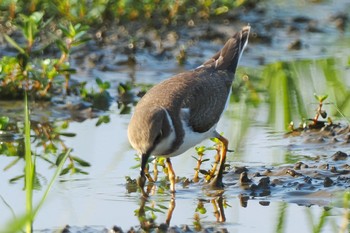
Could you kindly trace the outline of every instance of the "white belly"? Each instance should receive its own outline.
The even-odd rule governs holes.
[[[160,143],[154,150],[152,154],[156,156],[173,157],[181,154],[185,152],[189,149],[195,146],[200,143],[204,140],[209,138],[214,137],[214,133],[216,128],[216,124],[206,132],[202,133],[198,133],[193,131],[192,130],[188,125],[187,120],[185,120],[189,117],[185,117],[189,114],[189,109],[182,109],[181,114],[183,127],[185,135],[183,141],[183,142],[177,150],[169,154],[161,154],[163,150],[173,143],[174,142],[176,137],[175,130],[173,129],[173,125],[171,120],[169,114],[167,114],[172,129],[170,134],[167,138],[163,139]]]

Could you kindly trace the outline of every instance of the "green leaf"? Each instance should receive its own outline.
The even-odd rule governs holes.
[[[106,82],[103,83],[102,88],[104,90],[105,90],[109,89],[111,85],[110,84],[110,83],[106,81]]]
[[[53,145],[55,144],[51,142],[51,144],[50,142],[46,148],[45,152],[47,153],[51,153],[55,154],[56,153],[58,148],[57,149],[56,145]]]
[[[109,123],[110,121],[110,117],[108,116],[100,116],[97,122],[96,121],[96,126],[98,126],[102,124],[103,123]]]
[[[74,173],[80,173],[81,174],[88,175],[89,173],[82,170],[83,169],[78,168],[74,168]]]
[[[161,209],[167,210],[169,208],[163,205],[159,204],[158,204],[157,206]]]
[[[70,45],[74,46],[78,46],[82,44],[86,43],[86,42],[91,40],[91,38],[85,38],[83,39],[82,39],[75,41]]]
[[[3,34],[7,42],[13,46],[15,48],[21,53],[24,54],[25,52],[25,51],[21,46],[16,43],[18,42],[15,42],[12,38],[5,34]]]
[[[314,96],[318,102],[322,103],[324,100],[328,98],[328,97],[327,93],[326,95],[318,95],[315,93],[314,92]]]
[[[60,176],[67,174],[72,168],[71,164],[69,164],[66,168],[62,169],[61,173],[60,171]]]
[[[206,170],[200,169],[199,172],[204,175],[208,175],[210,173]]]
[[[66,45],[62,40],[59,39],[55,41],[56,44],[60,51],[61,51],[66,54],[70,53],[69,52],[69,51]]]
[[[10,183],[14,183],[20,179],[24,178],[24,175],[19,175],[15,177],[10,179],[9,181]]]
[[[29,58],[27,54],[23,53],[19,53],[17,56],[17,59],[18,63],[20,66],[22,70],[22,71],[26,70],[26,69],[28,62]]]
[[[61,133],[63,132],[57,134],[61,135],[59,136],[71,137],[75,137],[76,135],[76,133]]]
[[[18,157],[11,162],[4,168],[2,169],[5,171],[9,169],[15,165],[16,163],[17,165],[17,163],[21,158],[22,157]]]
[[[99,78],[96,78],[96,82],[99,87],[101,87],[103,85],[103,81]]]
[[[66,153],[60,153],[57,157],[55,164],[58,166],[62,161],[63,157],[64,159],[66,155]]]
[[[90,167],[91,166],[89,162],[88,164],[88,162],[83,160],[83,159],[76,157],[72,156],[70,157],[80,165],[84,167]]]
[[[42,186],[40,180],[38,176],[38,173],[35,172],[34,174],[33,185],[33,189],[37,190],[41,190]]]
[[[329,95],[324,95],[322,96],[321,97],[320,102],[322,102],[329,97],[327,96]]]
[[[69,37],[74,38],[76,34],[76,32],[75,28],[71,22],[68,27],[69,27]]]
[[[215,9],[215,14],[218,15],[228,12],[229,8],[227,6],[223,6]]]
[[[42,20],[44,13],[45,12],[35,12],[30,15],[30,19],[37,24],[40,23],[41,19]]]
[[[71,74],[75,74],[76,73],[76,69],[72,68],[66,68],[64,69],[58,69],[59,72],[64,73],[62,72],[67,72]]]
[[[62,129],[67,129],[69,125],[69,121],[64,121],[61,126]]]
[[[2,130],[6,129],[7,126],[9,122],[9,117],[5,116],[1,116],[0,119],[0,130]]]

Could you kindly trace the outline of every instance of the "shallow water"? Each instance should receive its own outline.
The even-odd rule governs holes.
[[[61,228],[67,224],[82,227],[86,226],[93,232],[99,232],[103,229],[116,225],[126,230],[133,226],[139,225],[139,221],[134,212],[140,208],[140,193],[128,193],[124,176],[138,177],[138,169],[130,169],[138,163],[134,160],[134,152],[130,147],[127,141],[126,132],[129,116],[122,116],[112,112],[110,124],[95,127],[96,120],[87,120],[82,123],[72,122],[66,131],[73,132],[79,132],[78,136],[66,140],[67,145],[74,148],[73,154],[84,158],[92,164],[88,175],[75,175],[59,179],[45,204],[39,213],[34,224],[34,229],[45,232],[45,229]],[[170,224],[180,226],[184,224],[193,225],[195,211],[200,198],[206,200],[204,205],[207,210],[206,214],[199,214],[203,227],[213,226],[226,229],[230,232],[246,232],[250,231],[269,232],[275,232],[282,209],[284,209],[285,220],[283,221],[285,232],[310,232],[311,224],[306,216],[310,215],[317,220],[323,210],[323,206],[339,199],[339,197],[322,194],[314,199],[307,198],[306,204],[311,203],[321,204],[310,207],[285,202],[277,196],[273,197],[269,196],[248,200],[246,207],[242,207],[237,189],[231,189],[230,183],[238,181],[226,179],[228,186],[223,196],[229,206],[225,209],[226,223],[217,223],[212,204],[206,202],[216,198],[207,197],[200,184],[193,184],[186,188],[177,185],[176,206]],[[238,152],[230,153],[228,159],[232,165],[260,166],[269,166],[279,164],[285,164],[291,154],[289,146],[290,139],[283,139],[281,132],[276,132],[260,123],[251,124],[250,131],[246,136],[248,138]],[[3,178],[1,182],[2,197],[13,209],[15,213],[23,213],[24,199],[24,194],[21,189],[22,181],[8,186],[7,181],[15,175],[20,173],[21,167],[16,165],[15,169],[0,173]],[[195,150],[191,149],[187,153],[172,160],[177,175],[191,177],[195,166],[195,160],[190,156],[195,154]],[[224,133],[232,143],[236,134],[229,125],[233,122],[227,113],[218,126]],[[345,210],[334,208],[322,232],[328,232],[334,222],[339,226],[342,220],[341,216]],[[165,194],[154,194],[146,205],[162,205],[168,207],[170,200],[170,195],[166,190]],[[317,153],[317,149],[308,150],[306,146],[293,150],[297,157],[301,155],[305,156]],[[41,164],[39,159],[38,170],[46,177],[50,177],[50,171],[45,163]],[[2,220],[11,218],[11,211],[2,202]],[[155,213],[157,217],[156,224],[165,222],[167,210],[162,210],[166,213]],[[289,202],[301,203],[296,196],[287,195]],[[10,162],[9,158],[1,157],[1,164],[6,164]],[[326,154],[331,154],[340,147],[328,150]],[[40,197],[40,192],[35,192],[36,198]],[[212,145],[209,140],[206,145]]]
[[[73,154],[91,163],[92,167],[87,169],[88,175],[77,174],[60,177],[34,222],[35,232],[52,232],[69,224],[72,232],[101,232],[116,225],[126,230],[141,225],[135,213],[141,206],[140,193],[136,192],[128,193],[125,177],[137,178],[139,171],[130,167],[137,165],[134,152],[127,141],[126,130],[131,114],[120,115],[115,102],[110,109],[110,123],[95,127],[97,119],[88,119],[82,122],[71,122],[67,131],[78,133],[75,137],[65,139],[65,144],[73,149]],[[326,220],[321,232],[337,232],[342,223],[347,210],[342,208],[342,191],[349,187],[342,186],[329,192],[322,190],[310,196],[284,191],[261,197],[251,197],[245,205],[242,199],[243,190],[236,186],[237,180],[233,175],[227,175],[225,179],[226,187],[222,196],[228,205],[224,210],[226,218],[224,223],[218,223],[211,201],[217,199],[207,195],[201,184],[191,184],[185,187],[177,183],[176,205],[170,222],[170,226],[187,224],[194,228],[194,215],[198,214],[203,227],[225,228],[230,232],[312,232],[319,220],[326,206],[334,206]],[[337,72],[344,82],[345,90],[350,88],[348,63],[349,46],[350,38],[348,29],[342,34],[328,18],[339,12],[350,12],[350,5],[345,1],[330,1],[314,4],[301,5],[277,1],[278,4],[269,5],[266,20],[271,23],[278,19],[283,21],[283,29],[274,28],[266,33],[260,18],[249,14],[241,21],[248,21],[259,34],[272,36],[271,44],[251,42],[241,61],[241,69],[237,74],[237,80],[248,70],[264,69],[262,65],[277,61],[293,61],[329,57],[339,59],[340,63]],[[223,133],[230,141],[230,148],[235,150],[227,156],[231,166],[246,166],[252,169],[293,164],[298,161],[313,162],[315,157],[322,155],[324,161],[339,150],[349,153],[350,144],[334,143],[305,143],[305,137],[284,138],[285,122],[269,123],[271,109],[268,101],[264,101],[256,109],[246,105],[243,96],[241,102],[231,102],[218,126],[218,131]],[[111,94],[114,95],[118,83],[129,81],[145,84],[154,84],[182,70],[194,68],[220,48],[221,43],[204,41],[188,47],[189,61],[181,68],[171,59],[157,59],[146,53],[137,54],[138,64],[133,67],[123,66],[111,71],[102,71],[96,67],[91,70],[80,71],[74,78],[81,80],[89,80],[97,76],[112,83]],[[8,180],[22,173],[22,166],[18,164],[7,171],[1,170],[0,194],[3,201],[0,201],[1,230],[13,216],[10,206],[17,217],[24,212],[25,200],[22,180],[10,185]],[[321,92],[327,90],[326,84],[317,81],[323,74],[316,62],[311,66],[307,66],[303,63],[296,63],[300,77],[311,74],[313,81],[311,92],[306,87],[307,112],[312,115],[315,107],[310,100],[315,89]],[[288,34],[285,29],[298,15],[305,15],[317,21],[317,27],[324,31],[321,33],[296,33]],[[172,159],[177,176],[192,178],[196,161],[191,157],[196,155],[195,149],[191,149],[183,155]],[[164,223],[167,217],[167,209],[162,209],[162,205],[168,207],[171,199],[168,191],[151,196],[145,206],[159,208],[165,213],[155,212],[157,224]],[[53,173],[48,164],[38,159],[37,168],[43,178],[49,180]],[[287,46],[296,39],[302,39],[303,49],[289,51]],[[12,161],[11,157],[0,156],[0,163],[3,168]],[[196,209],[201,200],[207,213],[197,213]],[[225,25],[218,28],[228,34],[233,30],[230,26]],[[42,191],[36,191],[34,197],[39,201]],[[187,37],[183,36],[178,43],[187,43]],[[207,158],[214,157],[214,151],[208,151]],[[210,146],[214,143],[208,140],[202,144]],[[151,211],[147,210],[146,215],[151,216]],[[302,29],[306,24],[298,24]],[[346,119],[340,118],[346,124]],[[123,58],[117,57],[114,61]],[[15,105],[11,107],[21,108]],[[343,163],[349,163],[348,159]]]

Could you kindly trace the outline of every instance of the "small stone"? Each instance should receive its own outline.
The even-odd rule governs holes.
[[[305,169],[303,168],[308,168],[308,165],[302,162],[297,162],[296,164],[295,162],[294,169],[296,170]]]
[[[312,178],[308,176],[307,175],[304,179],[304,182],[308,184],[311,184],[312,182]]]
[[[251,179],[248,178],[247,172],[242,172],[239,179],[240,183],[240,184],[244,185],[246,184],[250,184],[252,182]]]
[[[332,155],[332,159],[333,161],[346,160],[348,156],[347,154],[341,151],[337,151],[336,153]]]
[[[159,232],[175,233],[181,233],[182,231],[177,227],[171,227],[167,230],[161,230],[159,227]],[[163,224],[166,225],[168,224]]]
[[[273,179],[271,182],[271,184],[272,186],[281,185],[283,184],[283,181],[281,179],[275,178],[277,179]]]
[[[300,39],[298,39],[294,41],[289,44],[288,47],[289,50],[300,50],[302,47],[302,43]]]
[[[331,172],[333,173],[337,173],[338,172],[336,167],[334,166],[333,165],[330,169]]]
[[[259,196],[262,197],[268,196],[271,195],[271,191],[268,189],[266,189],[262,191]]]
[[[239,197],[241,206],[245,208],[246,207],[247,207],[248,202],[249,198],[250,197],[242,194],[239,194],[238,199]]]
[[[259,181],[258,187],[261,188],[269,188],[270,180],[270,178],[268,177],[263,177],[265,178],[261,178]]]
[[[70,229],[69,231],[70,227],[69,225],[66,225],[62,231],[60,232],[65,233],[70,233]]]
[[[182,230],[184,232],[193,232],[188,225],[184,224],[186,225],[183,225]]]
[[[166,232],[168,230],[169,226],[167,225],[168,224],[162,223],[158,226],[158,230],[161,232]]]
[[[229,231],[225,228],[223,228],[216,231],[218,233],[229,233]]]
[[[319,169],[324,170],[328,170],[329,168],[329,164],[322,164],[318,166]]]
[[[254,191],[256,191],[258,189],[258,185],[254,184],[252,184],[249,186],[249,190]]]
[[[299,173],[292,169],[288,169],[286,172],[286,174],[288,174],[292,176],[293,177],[297,177],[303,175]]]
[[[266,176],[267,176],[272,173],[271,169],[267,169],[261,173],[261,175]]]
[[[123,231],[120,227],[116,226],[113,226],[113,230],[112,228],[113,233],[123,233]]]
[[[327,177],[324,179],[324,187],[328,187],[332,186],[334,182],[333,181],[331,178]]]
[[[243,166],[241,167],[235,167],[234,173],[236,174],[240,174],[244,172],[247,172],[249,170],[245,167]]]
[[[270,204],[270,202],[268,201],[260,201],[259,204],[263,206],[269,206]]]

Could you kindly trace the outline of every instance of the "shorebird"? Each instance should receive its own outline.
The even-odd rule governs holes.
[[[133,148],[137,151],[141,158],[141,169],[138,184],[141,188],[142,194],[147,195],[144,190],[144,186],[146,181],[146,167],[148,159],[151,155],[166,157],[166,161],[170,183],[170,190],[175,193],[175,173],[171,163],[170,158],[181,154],[206,139],[211,138],[216,138],[221,142],[219,167],[216,175],[210,183],[214,187],[220,188],[223,187],[222,179],[228,145],[228,140],[218,133],[216,129],[217,124],[229,100],[231,94],[233,81],[238,63],[247,44],[250,31],[250,26],[244,26],[242,30],[236,33],[227,41],[222,49],[215,54],[212,58],[193,70],[178,74],[152,87],[141,99],[136,106],[128,127],[128,135],[129,141]]]

